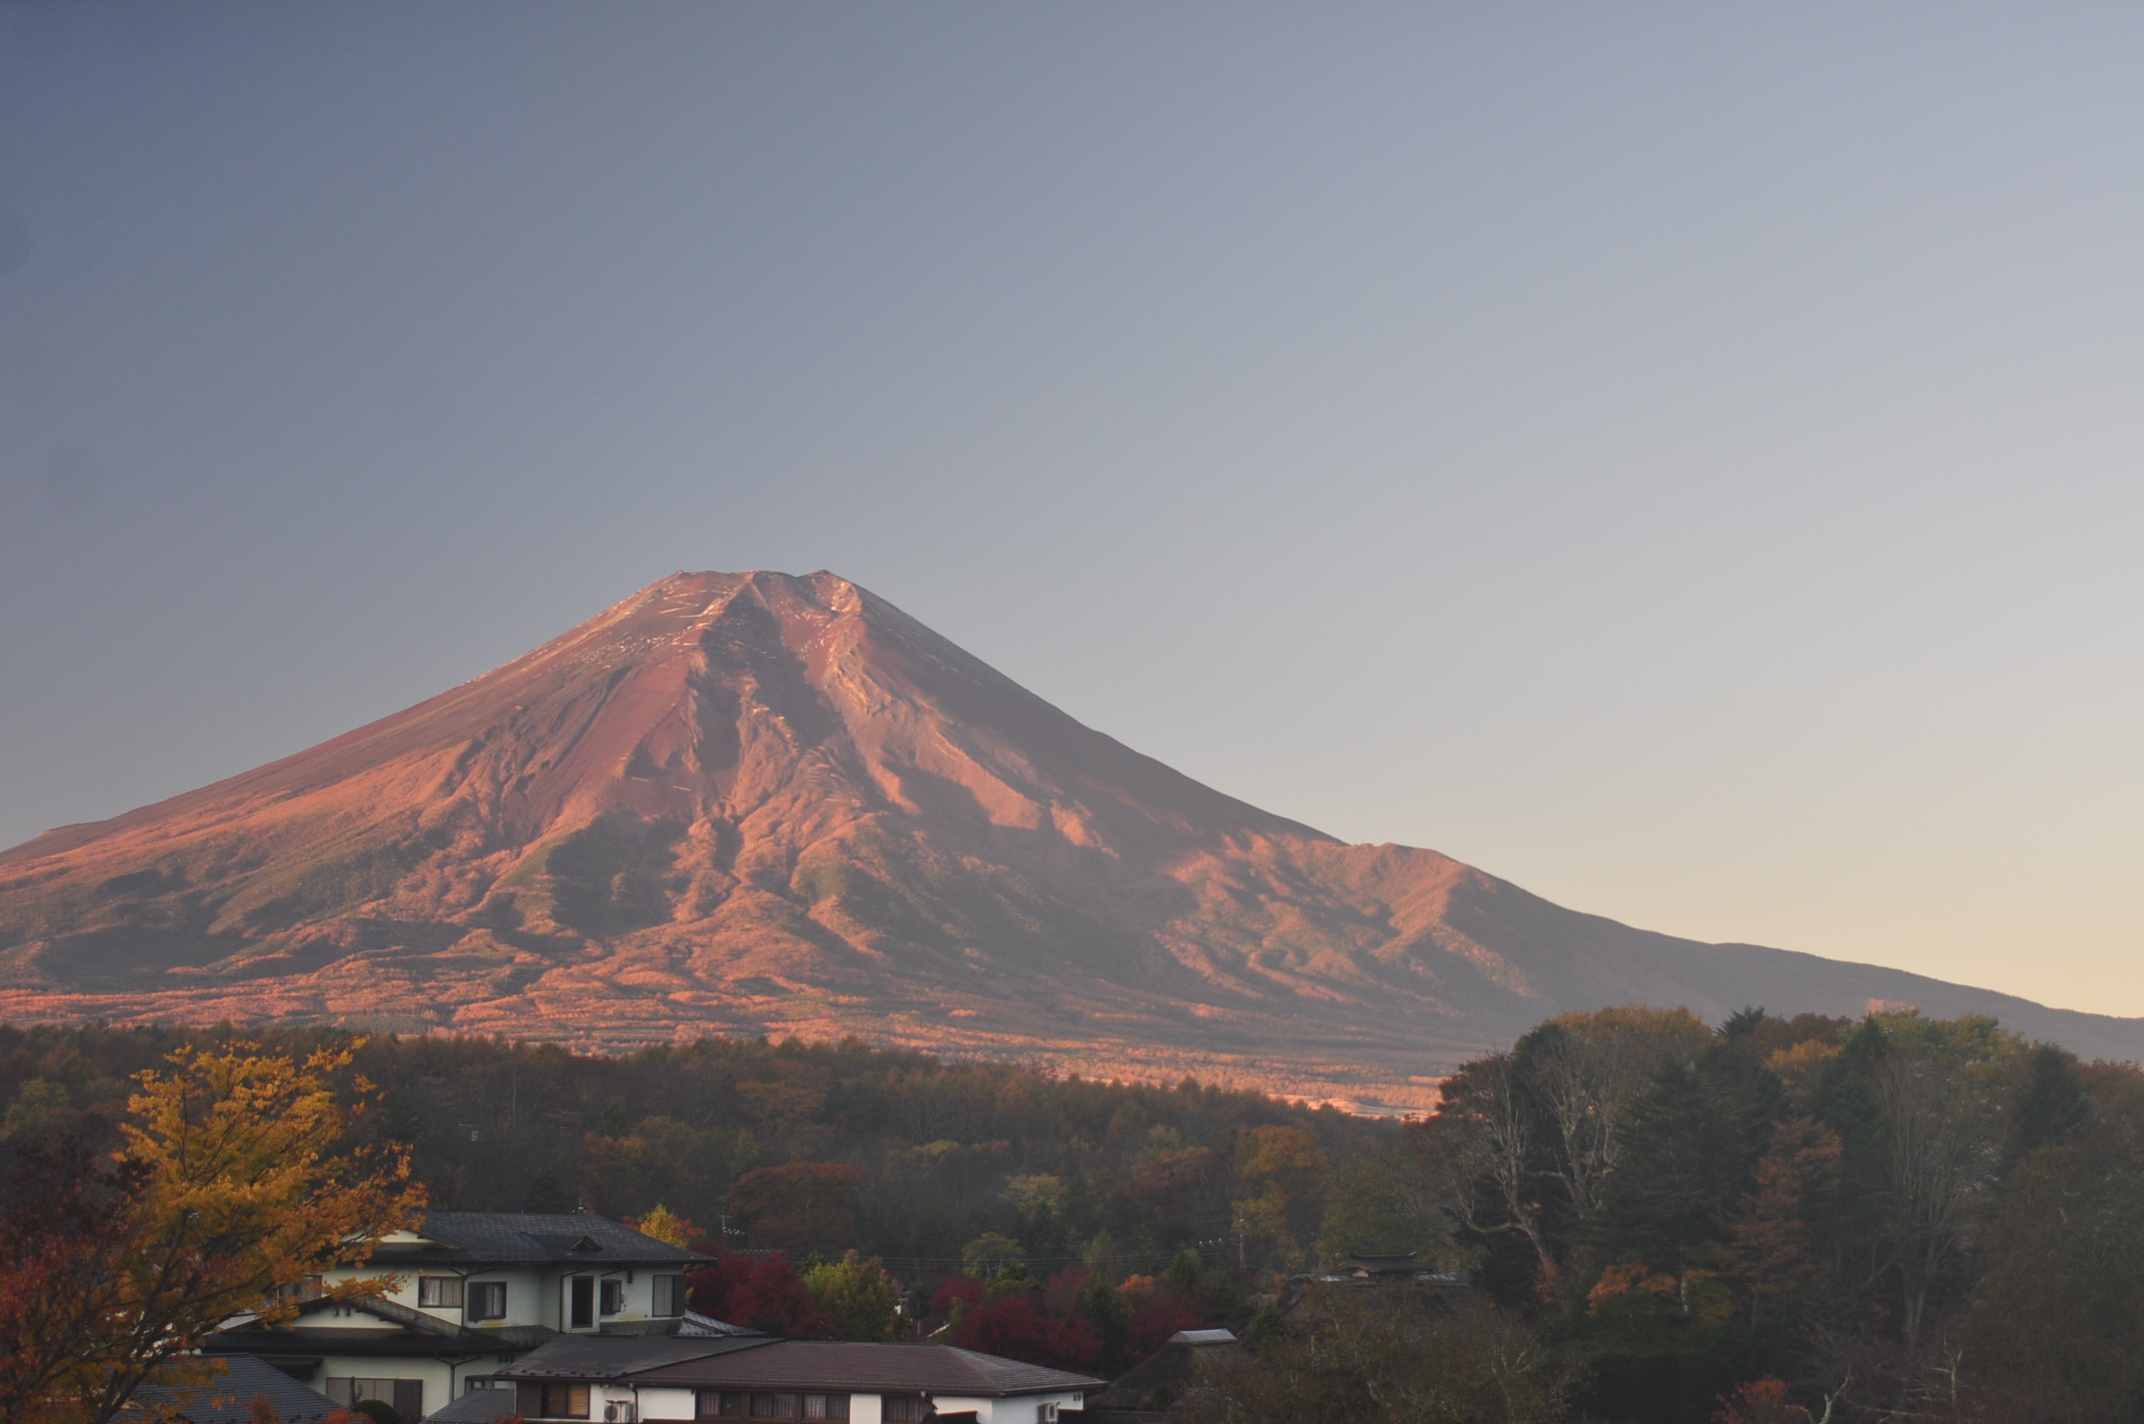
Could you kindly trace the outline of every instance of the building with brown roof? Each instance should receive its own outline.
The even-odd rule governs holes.
[[[497,1373],[497,1381],[517,1389],[517,1408],[528,1420],[667,1421],[720,1420],[828,1420],[859,1424],[897,1424],[958,1415],[986,1424],[1047,1424],[1106,1384],[1104,1380],[943,1345],[754,1339],[560,1337]]]

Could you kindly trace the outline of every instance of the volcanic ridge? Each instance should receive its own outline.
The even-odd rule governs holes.
[[[0,854],[0,1021],[328,1022],[621,1046],[718,1032],[861,1038],[955,1055],[1023,1058],[1090,1075],[1153,1079],[1184,1075],[1386,1112],[1426,1107],[1441,1073],[1555,1012],[1620,1003],[1684,1004],[1714,1019],[1744,1005],[1855,1014],[1882,1000],[1943,1014],[1979,1012],[2092,1057],[2144,1054],[2144,1022],[2074,1013],[1890,970],[1745,945],[1700,945],[1567,910],[1429,849],[1346,843],[1212,790],[1074,720],[874,595],[835,575],[677,573],[519,659],[427,702],[270,765],[108,821],[56,829]]]

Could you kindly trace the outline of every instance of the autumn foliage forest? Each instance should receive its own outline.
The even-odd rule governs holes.
[[[340,1125],[341,1150],[401,1158],[434,1209],[595,1211],[698,1246],[717,1260],[694,1278],[694,1307],[785,1334],[936,1339],[1113,1376],[1189,1325],[1229,1324],[1248,1340],[1177,1401],[1189,1419],[1789,1421],[2136,1419],[2144,1405],[2144,1076],[2132,1065],[2085,1064],[1978,1019],[1776,1017],[1752,1010],[1710,1026],[1681,1011],[1611,1009],[1546,1021],[1505,1052],[1463,1066],[1429,1119],[1386,1123],[1198,1085],[1132,1086],[840,1045],[713,1039],[611,1057],[477,1038],[370,1038],[310,1030],[253,1031],[244,1054],[334,1065],[361,1108]],[[0,1100],[14,1173],[8,1219],[20,1226],[56,1150],[85,1165],[141,1140],[135,1078],[186,1045],[223,1053],[236,1033],[0,1027]],[[1351,1256],[1408,1254],[1471,1284],[1432,1293],[1318,1282]]]

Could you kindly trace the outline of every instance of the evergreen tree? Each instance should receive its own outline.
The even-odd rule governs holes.
[[[522,1199],[521,1211],[533,1213],[562,1213],[571,1211],[576,1204],[561,1182],[558,1174],[554,1169],[544,1168],[530,1177]]]
[[[1657,1070],[1651,1088],[1632,1109],[1625,1160],[1608,1187],[1602,1221],[1592,1235],[1610,1261],[1643,1261],[1657,1272],[1681,1273],[1701,1264],[1702,1249],[1724,1238],[1726,1220],[1735,1204],[1754,1188],[1754,1169],[1769,1141],[1771,1125],[1785,1107],[1785,1091],[1777,1076],[1724,1041],[1711,1046],[1693,1062],[1669,1062]]]
[[[2040,1044],[2033,1049],[2026,1063],[2026,1076],[2014,1095],[2010,1108],[2002,1162],[2007,1175],[2035,1148],[2059,1140],[2092,1119],[2092,1105],[2074,1056],[2052,1044]]]

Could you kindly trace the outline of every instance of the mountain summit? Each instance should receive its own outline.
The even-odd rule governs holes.
[[[2087,1054],[2138,1056],[2144,1023],[2076,1014],[1884,969],[1747,946],[1702,946],[1565,910],[1431,850],[1348,844],[1205,787],[1081,724],[864,589],[832,574],[674,574],[514,662],[420,705],[249,773],[101,823],[61,828],[0,854],[0,1019],[353,1021],[616,1045],[720,1031],[844,1035],[944,1052],[1035,1057],[1083,1073],[1147,1077],[1182,1074],[1383,1109],[1425,1106],[1440,1072],[1556,1011],[1628,1002],[1860,1013],[1873,1001],[1911,1002],[1933,1013],[1983,1012]]]

